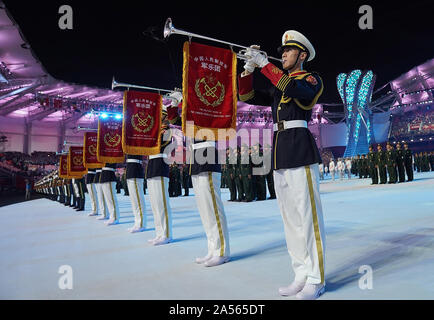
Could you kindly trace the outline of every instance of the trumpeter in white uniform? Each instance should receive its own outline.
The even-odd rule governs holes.
[[[102,167],[96,169],[96,173],[93,182],[94,182],[97,198],[99,213],[98,217],[96,218],[99,220],[105,220],[109,218],[107,208],[106,202],[104,198],[104,193],[102,189],[102,186],[100,182],[102,170]]]
[[[88,214],[88,216],[94,216],[98,215],[98,206],[96,189],[94,180],[95,178],[96,173],[96,169],[88,169],[88,172],[86,176],[86,185],[89,195],[91,203],[91,213]]]
[[[315,55],[314,48],[306,37],[297,31],[291,30],[283,34],[281,48],[284,72],[268,61],[267,57],[254,46],[250,47],[245,54],[248,58],[244,67],[245,70],[239,78],[239,95],[241,100],[253,105],[271,105],[274,125],[273,154],[274,181],[278,203],[283,220],[287,245],[295,275],[294,281],[288,286],[278,289],[281,295],[295,295],[297,299],[316,299],[324,292],[325,284],[324,272],[325,244],[325,237],[319,188],[319,165],[322,161],[314,139],[306,124],[312,117],[312,110],[323,90],[322,80],[317,73],[303,71],[303,62],[312,60]],[[258,67],[274,86],[270,91],[253,90],[253,70]]]
[[[139,155],[127,155],[126,166],[126,177],[132,209],[134,216],[135,221],[133,227],[127,230],[132,233],[141,232],[145,230],[146,226],[146,217],[145,202],[143,188],[144,172],[142,164],[143,156]]]
[[[146,171],[146,179],[150,202],[153,215],[156,235],[155,238],[149,240],[150,243],[154,245],[161,245],[169,243],[172,239],[172,217],[168,191],[169,175],[169,167],[167,163],[167,154],[163,151],[171,141],[171,136],[166,119],[167,113],[163,110],[163,122],[161,136],[161,145],[160,152],[161,153],[149,156]],[[166,130],[168,130],[165,142],[163,139]]]
[[[117,199],[116,188],[115,190],[116,184],[116,178],[115,174],[116,168],[116,163],[107,163],[102,169],[100,180],[101,187],[103,192],[105,201],[109,214],[109,220],[104,224],[109,225],[114,225],[119,223],[119,207]]]

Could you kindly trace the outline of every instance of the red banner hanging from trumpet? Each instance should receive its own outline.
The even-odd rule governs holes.
[[[98,125],[97,152],[97,158],[99,162],[106,163],[124,163],[124,153],[122,147],[122,123],[121,119],[111,118],[113,117],[109,117],[105,119],[99,118]]]
[[[87,169],[100,168],[104,166],[104,163],[99,162],[97,156],[97,144],[98,136],[97,132],[85,132],[84,136],[83,159],[84,165]]]
[[[236,85],[236,69],[237,61],[236,54],[230,50],[194,43],[185,42],[183,52],[184,56],[183,75],[183,95],[182,118],[182,128],[185,135],[193,138],[197,130],[202,129],[210,129],[214,134],[214,139],[206,138],[209,140],[218,140],[217,129],[236,129],[237,98]],[[188,122],[194,122],[194,131],[186,128]]]
[[[59,177],[64,179],[68,179],[68,155],[61,155],[60,157],[59,164],[59,168],[58,173],[59,171]]]
[[[162,112],[162,96],[156,93],[129,91],[124,91],[124,98],[122,132],[122,146],[123,150],[126,154],[141,155],[150,155],[159,153],[161,141],[160,136]]]
[[[73,178],[81,178],[85,173],[86,175],[87,171],[85,167],[84,168],[83,157],[83,146],[70,146],[68,154],[68,175]]]

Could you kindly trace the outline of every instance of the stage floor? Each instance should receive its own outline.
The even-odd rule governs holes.
[[[173,243],[155,248],[146,241],[153,238],[155,233],[148,195],[145,196],[147,213],[147,231],[135,234],[126,232],[134,220],[130,208],[129,198],[118,194],[121,216],[119,225],[108,226],[83,212],[78,212],[57,202],[40,199],[0,208],[0,299],[190,299],[194,300],[209,299],[293,299],[278,296],[278,286],[287,285],[293,277],[284,237],[282,220],[275,200],[246,203],[228,202],[229,194],[228,189],[222,189],[229,229],[232,259],[229,263],[209,269],[194,263],[195,257],[206,255],[206,239],[191,188],[189,197],[170,198],[173,215]],[[326,293],[319,299],[434,299],[434,172],[416,173],[414,182],[392,185],[370,185],[370,179],[357,179],[338,181],[321,181],[321,189],[326,235]],[[73,289],[60,290],[58,283],[63,274],[58,273],[62,264],[72,267]],[[373,269],[372,289],[361,290],[358,281],[365,275],[359,272],[359,268],[366,265]],[[86,208],[91,207],[87,198]]]

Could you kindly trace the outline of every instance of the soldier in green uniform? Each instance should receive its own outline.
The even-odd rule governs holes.
[[[429,157],[427,152],[425,151],[422,155],[422,172],[426,172],[430,171]]]
[[[362,159],[360,155],[357,155],[356,158],[356,175],[359,175],[359,179],[361,179],[363,175],[362,170]]]
[[[393,151],[393,147],[388,141],[386,145],[387,150],[386,155],[386,162],[389,179],[388,184],[393,184],[397,182],[396,167],[396,154],[394,150]]]
[[[182,194],[181,193],[180,173],[178,166],[176,162],[174,162],[172,167],[173,179],[173,196],[175,197],[177,197]]]
[[[386,154],[382,149],[382,148],[381,144],[378,144],[377,147],[377,152],[376,165],[379,172],[380,182],[380,184],[386,184],[387,182],[386,162]]]
[[[252,200],[255,200],[257,196],[256,181],[255,177],[253,175],[253,168],[252,155],[252,151],[253,153],[252,147],[249,147],[249,150],[250,164],[252,172],[251,177],[251,196]]]
[[[419,155],[420,154],[416,153],[414,155],[415,170],[416,172],[420,172],[420,162]]]
[[[434,151],[431,151],[429,154],[429,163],[431,167],[431,171],[434,171]]]
[[[226,164],[222,164],[221,167],[221,177],[220,188],[225,188],[227,187],[226,183],[227,173]]]
[[[363,153],[361,160],[361,165],[362,169],[361,170],[363,178],[368,178],[369,172],[369,164],[367,156],[364,154]]]
[[[241,166],[240,164],[241,172],[241,176],[245,197],[244,201],[246,202],[250,202],[253,200],[252,179],[252,163],[250,155],[248,146],[245,144],[243,144],[241,150]]]
[[[357,175],[356,174],[356,164],[355,157],[352,157],[351,160],[351,174]]]
[[[125,170],[122,176],[121,181],[124,191],[124,195],[127,196],[129,196],[129,193],[126,176],[126,170]]]
[[[409,148],[408,150],[408,144],[406,143],[404,143],[404,163],[405,169],[407,176],[407,181],[412,181],[413,179],[413,163],[412,152]]]
[[[190,179],[189,170],[188,166],[185,163],[182,167],[182,186],[184,189],[184,196],[189,196]]]
[[[377,160],[377,156],[376,152],[373,151],[373,147],[371,144],[369,147],[368,160],[370,175],[372,182],[371,184],[378,184],[378,171],[376,165]]]
[[[405,177],[404,158],[404,150],[401,149],[401,144],[398,142],[396,145],[396,162],[398,171],[399,183],[405,182]]]
[[[253,146],[252,155],[252,162],[253,170],[255,170],[253,177],[255,181],[256,189],[256,200],[261,201],[266,199],[266,185],[265,172],[263,162],[263,151],[259,143]]]
[[[228,186],[230,193],[230,197],[229,201],[235,201],[237,196],[237,191],[235,183],[235,179],[236,159],[236,149],[233,150],[230,148],[228,148],[227,151],[226,163],[227,169],[227,180]],[[235,150],[235,154],[234,151]]]
[[[276,196],[274,186],[274,182],[273,171],[271,167],[272,163],[272,158],[271,160],[272,154],[272,150],[271,145],[267,143],[268,144],[265,144],[263,152],[264,156],[264,169],[266,174],[266,178],[268,189],[270,195],[269,199],[276,199]]]
[[[238,146],[236,150],[237,158],[237,163],[235,169],[235,182],[237,191],[237,195],[238,197],[236,201],[243,201],[245,198],[245,194],[243,188],[241,170],[241,150]]]

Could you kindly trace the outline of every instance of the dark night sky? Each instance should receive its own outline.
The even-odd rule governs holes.
[[[329,1],[320,4],[316,1],[288,1],[282,2],[262,1],[202,1],[198,2],[174,1],[40,1],[4,0],[6,6],[18,24],[36,55],[51,75],[61,80],[109,88],[113,74],[118,81],[171,89],[176,86],[181,88],[182,62],[182,44],[188,38],[173,34],[165,44],[141,34],[149,27],[156,26],[158,34],[162,34],[162,28],[167,17],[172,17],[176,28],[244,45],[258,44],[272,56],[277,56],[276,48],[280,45],[282,35],[286,30],[295,29],[306,35],[314,45],[317,55],[313,62],[306,65],[306,69],[319,72],[324,79],[325,89],[319,102],[336,103],[340,101],[336,88],[335,79],[338,73],[351,71],[356,68],[373,70],[377,75],[377,88],[406,72],[413,67],[434,57],[434,30],[432,1],[408,1],[404,2],[376,1],[350,1],[340,4]],[[71,5],[74,11],[73,30],[60,30],[58,26],[58,8],[63,4]],[[360,30],[358,26],[359,17],[358,8],[365,3],[373,7],[374,30]],[[258,86],[269,85],[259,74],[256,78]],[[223,45],[197,39],[198,42],[219,46]],[[239,60],[239,71],[243,63]],[[170,55],[173,59],[173,68],[171,63]]]

